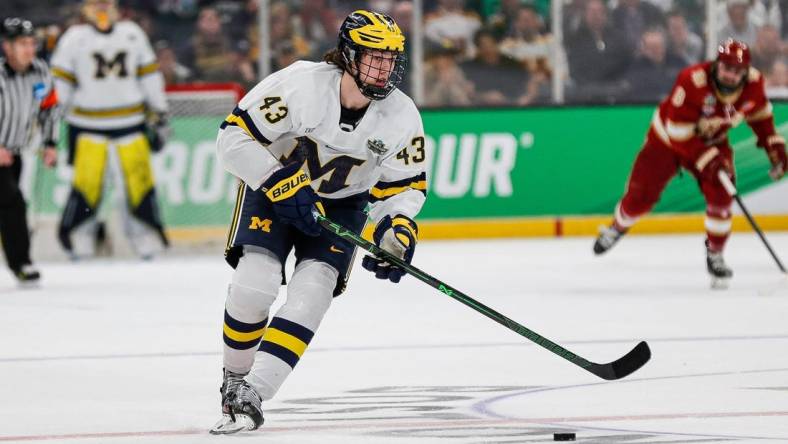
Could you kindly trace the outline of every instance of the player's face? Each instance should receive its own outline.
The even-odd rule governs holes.
[[[722,62],[718,62],[716,71],[717,79],[722,85],[732,88],[736,88],[740,84],[747,73],[747,69],[743,67],[729,66]]]
[[[29,67],[36,55],[37,46],[35,37],[27,36],[19,37],[9,42],[4,42],[4,47],[8,58],[12,63],[15,69],[26,69]]]
[[[361,81],[367,84],[382,87],[386,85],[390,75],[394,68],[396,61],[396,54],[388,51],[371,50],[364,51],[360,59],[358,68],[359,70],[359,77]]]

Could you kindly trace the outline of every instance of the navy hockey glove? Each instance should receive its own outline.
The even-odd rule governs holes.
[[[261,189],[272,202],[274,211],[281,222],[292,225],[304,233],[311,236],[320,236],[321,228],[317,220],[317,214],[326,215],[317,195],[310,185],[310,180],[308,176],[300,167],[299,163],[292,163],[273,173],[263,184]]]
[[[393,217],[386,216],[378,223],[373,235],[373,240],[377,246],[402,259],[409,264],[412,259],[416,245],[418,228],[414,221],[403,215],[397,215]],[[364,268],[375,273],[377,279],[387,279],[395,283],[399,282],[405,271],[379,258],[367,255],[361,263]]]
[[[164,146],[171,136],[172,132],[166,113],[152,113],[148,115],[146,123],[146,132],[152,152],[159,152]]]

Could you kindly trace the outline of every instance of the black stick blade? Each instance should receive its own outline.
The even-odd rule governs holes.
[[[647,363],[651,357],[651,352],[647,343],[642,341],[624,356],[615,361],[605,364],[593,364],[587,369],[592,373],[606,380],[615,380],[623,378],[629,375],[637,370]]]

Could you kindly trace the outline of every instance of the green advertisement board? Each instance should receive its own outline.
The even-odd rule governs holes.
[[[424,111],[423,115],[428,156],[428,200],[419,218],[436,219],[585,215],[609,214],[622,193],[633,161],[643,142],[654,108],[650,106],[617,106],[523,109]],[[170,227],[227,225],[234,204],[236,180],[223,171],[216,161],[214,144],[217,128],[223,116],[173,118],[174,137],[154,160],[160,201],[165,222]],[[740,190],[746,193],[769,183],[767,158],[761,150],[755,148],[755,137],[745,124],[731,131]],[[684,173],[670,183],[654,212],[693,212],[702,210],[704,204],[693,177]],[[68,170],[62,167],[55,172],[46,172],[36,180],[35,190],[38,211],[55,214],[61,208],[68,190]],[[775,104],[775,120],[781,133],[788,136],[788,104]]]

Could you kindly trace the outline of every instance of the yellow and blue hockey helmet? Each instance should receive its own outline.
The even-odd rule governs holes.
[[[344,60],[347,70],[353,77],[362,94],[372,100],[380,100],[385,98],[400,84],[404,77],[406,61],[405,52],[405,36],[392,18],[384,14],[363,10],[356,10],[346,17],[340,28],[338,48]],[[375,85],[364,82],[361,78],[364,67],[361,62],[362,54],[367,50],[390,52],[394,54],[394,61],[393,66],[385,85]]]

